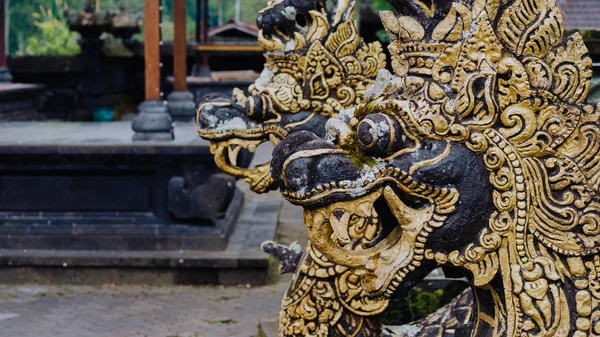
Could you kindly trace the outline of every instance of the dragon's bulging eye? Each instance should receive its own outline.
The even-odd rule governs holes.
[[[399,123],[391,116],[381,113],[376,113],[367,116],[359,123],[357,131],[359,144],[364,152],[377,156],[382,156],[396,152],[404,148],[411,146],[410,142],[405,135]]]

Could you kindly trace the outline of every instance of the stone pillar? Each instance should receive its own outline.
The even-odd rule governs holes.
[[[9,0],[0,0],[0,82],[4,83],[5,82],[12,82],[12,77],[9,70],[6,65],[6,43],[5,39],[6,35],[6,28],[5,26],[6,22],[5,18],[6,12],[6,4]]]
[[[187,48],[186,25],[186,0],[173,0],[173,7],[174,34],[173,49],[173,55],[174,91],[168,97],[168,108],[171,115],[174,120],[178,120],[189,121],[193,119],[195,114],[195,108],[194,95],[187,90]]]
[[[173,140],[174,136],[171,117],[168,113],[167,107],[163,104],[160,94],[160,0],[145,0],[144,17],[144,46],[145,68],[145,101],[138,108],[138,114],[133,121],[132,128],[135,132],[132,140],[151,140],[164,141]]]

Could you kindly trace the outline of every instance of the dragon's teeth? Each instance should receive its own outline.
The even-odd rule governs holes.
[[[237,165],[237,161],[238,155],[241,149],[241,146],[237,145],[230,145],[228,151],[228,157],[229,161],[232,166],[236,166]]]

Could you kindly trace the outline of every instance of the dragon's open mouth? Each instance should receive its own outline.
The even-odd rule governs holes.
[[[234,176],[242,178],[250,184],[251,189],[259,193],[268,191],[273,182],[270,172],[270,162],[261,164],[251,168],[247,168],[248,163],[243,153],[254,153],[262,143],[270,142],[275,145],[288,136],[288,131],[278,124],[264,125],[251,121],[240,111],[233,109],[232,102],[216,102],[203,103],[199,108],[200,112],[197,117],[197,123],[201,126],[198,130],[198,134],[203,138],[211,142],[210,150],[218,167],[225,172]],[[218,108],[230,109],[219,114]]]
[[[270,162],[257,165],[251,168],[244,167],[249,163],[244,163],[243,154],[244,150],[253,153],[258,149],[260,145],[269,141],[276,145],[285,137],[286,131],[277,126],[264,128],[231,130],[226,133],[220,133],[213,130],[199,130],[199,134],[206,139],[211,140],[210,150],[214,157],[215,162],[218,167],[225,172],[234,176],[242,178],[250,184],[250,188],[259,193],[264,193],[270,189],[273,182],[270,170]]]
[[[354,273],[360,275],[364,289],[376,296],[390,296],[398,287],[406,275],[419,266],[424,256],[424,243],[434,227],[439,227],[446,218],[439,212],[439,200],[455,199],[452,189],[439,189],[415,182],[408,174],[400,171],[381,169],[375,181],[346,182],[342,184],[327,184],[303,195],[289,191],[285,192],[291,201],[296,196],[295,203],[305,204],[305,220],[309,237],[313,246],[333,262],[354,269]],[[362,195],[351,200],[332,202],[318,208],[310,208],[310,204],[324,199],[335,200],[336,196]]]

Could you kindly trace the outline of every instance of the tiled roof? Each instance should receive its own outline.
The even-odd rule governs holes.
[[[600,29],[600,0],[557,0],[557,4],[560,8],[562,10],[565,23],[565,28],[569,30],[574,29]]]
[[[258,32],[259,30],[256,24],[251,23],[247,23],[233,19],[228,21],[224,24],[219,26],[211,27],[208,33],[210,37],[214,36],[229,30],[237,30],[254,37],[258,37]]]

